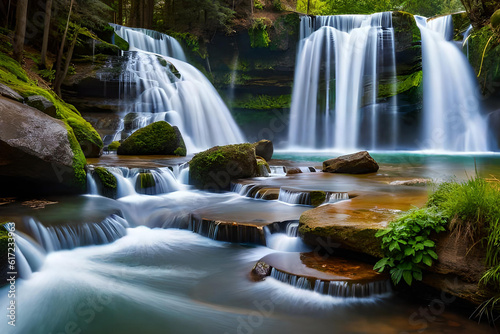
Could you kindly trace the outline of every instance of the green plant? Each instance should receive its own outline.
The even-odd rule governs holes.
[[[260,2],[262,1],[259,0],[254,0],[254,8],[262,10],[263,8],[264,10],[264,4]]]
[[[390,268],[390,273],[394,284],[398,284],[402,279],[409,285],[415,280],[422,280],[422,264],[430,266],[438,257],[435,251],[435,243],[431,238],[432,234],[444,231],[447,224],[447,219],[443,215],[433,208],[425,208],[421,209],[412,210],[390,223],[388,228],[377,232],[376,237],[382,237],[381,247],[384,252],[385,257],[375,264],[374,269],[381,272]]]
[[[282,5],[281,0],[274,0],[273,3],[273,7],[275,11],[279,11],[279,12],[284,10],[284,6]]]
[[[254,48],[263,48],[268,47],[271,41],[267,29],[268,25],[271,25],[266,22],[267,18],[256,18],[253,23],[251,28],[248,31],[250,37],[251,47]]]
[[[55,77],[55,70],[51,69],[44,69],[42,70],[38,70],[38,74],[44,79],[50,82],[54,81]]]

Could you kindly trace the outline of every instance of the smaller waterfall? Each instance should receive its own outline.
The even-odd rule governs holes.
[[[392,286],[390,280],[382,280],[363,283],[344,281],[327,281],[299,276],[283,272],[274,268],[272,268],[270,276],[284,283],[286,283],[300,289],[311,290],[318,293],[343,298],[360,298],[383,297],[389,296],[392,292]]]
[[[477,84],[474,73],[467,59],[460,49],[452,42],[453,32],[453,22],[450,15],[428,20],[424,17],[415,16],[416,22],[421,31],[422,41],[424,93],[424,120],[422,137],[419,148],[440,151],[488,151],[488,129],[485,119],[481,114],[481,106],[477,94]]]
[[[192,216],[189,224],[188,229],[196,233],[214,240],[232,242],[232,243],[255,244],[266,245],[266,238],[262,227],[254,225],[234,224],[231,222],[215,221],[204,219],[194,216]]]
[[[92,245],[97,245],[110,243],[126,235],[126,228],[129,223],[118,215],[112,215],[99,223],[88,223],[69,225],[71,224],[61,225],[45,226],[31,218],[28,220],[28,227],[31,233],[40,245],[48,252],[66,249],[72,249],[78,247]]]
[[[235,183],[231,184],[231,191],[239,194],[240,196],[258,199],[262,198],[263,194],[261,191],[265,186],[264,185],[254,184],[242,184],[238,183],[234,184]]]
[[[285,203],[291,204],[306,205],[310,205],[311,203],[311,199],[310,192],[294,190],[287,189],[282,187],[280,190],[279,196],[278,200]]]
[[[306,252],[311,250],[298,236],[298,232],[299,222],[297,221],[286,222],[284,233],[280,230],[276,231],[272,231],[276,228],[273,226],[268,226],[264,227],[266,235],[266,246],[272,249],[284,252]],[[276,223],[272,225],[283,225],[283,223]]]
[[[89,173],[91,172],[87,173],[87,193],[91,195],[98,195],[99,193],[97,187],[97,185],[91,173]]]
[[[16,247],[15,251],[16,257],[16,270],[20,278],[28,279],[34,271],[38,271],[42,267],[45,257],[44,251],[38,247],[33,243],[23,236],[22,233],[17,232],[15,235],[15,241]]]
[[[285,166],[270,166],[271,171],[270,176],[285,176],[287,171]]]

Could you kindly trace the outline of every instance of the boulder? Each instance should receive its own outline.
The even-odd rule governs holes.
[[[5,85],[0,83],[0,95],[10,99],[15,100],[21,102],[23,101],[23,97],[9,87]]]
[[[294,167],[289,167],[291,168],[287,168],[287,172],[286,175],[290,175],[302,173],[302,170],[300,168]]]
[[[6,195],[19,194],[27,195],[34,194],[79,193],[84,192],[86,183],[85,158],[71,129],[61,121],[53,118],[36,109],[0,96],[0,184],[1,182],[0,194]]]
[[[255,153],[256,155],[261,157],[267,161],[271,160],[272,159],[273,151],[274,151],[273,147],[273,143],[269,140],[261,140],[258,142],[254,143]]]
[[[371,157],[367,151],[362,151],[357,153],[341,156],[333,159],[327,160],[323,162],[323,172],[337,173],[360,174],[378,172],[379,166],[375,160]]]
[[[96,131],[92,127],[90,123],[86,121],[82,118],[75,115],[67,118],[66,121],[73,130],[81,148],[86,158],[96,158],[101,156],[103,151],[103,143],[100,137]]]
[[[165,121],[160,121],[151,124],[135,132],[129,137],[118,147],[117,152],[120,155],[171,155],[186,156],[186,148],[181,134],[177,127],[171,125]]]
[[[40,95],[34,95],[26,98],[26,104],[41,111],[46,114],[52,117],[57,118],[57,114],[55,105],[50,101],[46,98]]]
[[[252,144],[238,144],[234,145],[218,146],[196,154],[189,163],[190,168],[189,173],[189,179],[191,184],[200,189],[208,190],[217,192],[226,190],[230,190],[230,185],[232,180],[257,176],[259,171],[254,148]]]

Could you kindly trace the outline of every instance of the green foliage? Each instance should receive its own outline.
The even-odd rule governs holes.
[[[382,241],[381,245],[384,252],[385,257],[375,264],[374,269],[381,272],[386,269],[390,269],[390,273],[394,284],[398,284],[402,279],[409,285],[415,280],[422,280],[422,264],[430,266],[438,257],[435,251],[435,243],[431,239],[432,234],[444,231],[447,224],[447,219],[443,215],[433,208],[423,208],[425,209],[412,210],[390,223],[388,228],[377,232],[376,237],[382,237]]]
[[[95,167],[94,170],[100,181],[103,186],[104,187],[110,189],[117,189],[117,182],[116,178],[113,174],[103,167]]]
[[[446,182],[439,185],[434,193],[429,197],[428,206],[439,209],[450,221],[450,231],[457,233],[460,236],[464,236],[469,238],[473,241],[478,241],[483,237],[490,227],[490,224],[500,219],[500,192],[490,183],[483,178],[476,175],[461,183],[451,182]]]
[[[254,0],[254,8],[262,10],[263,8],[264,10],[264,4],[259,0]]]
[[[45,69],[41,70],[38,70],[37,73],[45,80],[51,82],[55,79],[55,70],[51,69]]]
[[[116,151],[121,144],[119,141],[115,141],[111,142],[108,146],[108,150],[112,151]]]
[[[187,32],[183,32],[183,33],[172,31],[167,31],[168,35],[172,36],[180,42],[185,44],[192,52],[199,53],[200,57],[205,58],[206,56],[205,52],[201,52],[200,48],[199,37],[191,33]]]
[[[265,95],[259,95],[257,96],[249,95],[242,99],[237,99],[233,101],[232,106],[234,108],[248,109],[255,110],[260,110],[277,109],[290,108],[291,102],[291,95],[281,95],[277,96]]]
[[[250,37],[251,47],[254,48],[267,48],[271,41],[267,29],[269,24],[266,22],[266,18],[256,18],[253,22],[252,27],[248,31]]]
[[[285,10],[284,6],[282,5],[281,0],[273,0],[273,8],[274,10],[279,12]]]
[[[123,39],[115,33],[114,34],[114,44],[120,48],[120,49],[124,51],[128,51],[129,49],[129,43],[125,40]]]
[[[178,148],[182,148],[176,152],[181,154],[183,148],[185,151],[185,144],[179,132],[166,121],[160,121],[151,124],[143,128],[136,131],[121,144],[117,151],[118,154],[129,155],[153,155],[157,154],[164,155],[173,155]]]

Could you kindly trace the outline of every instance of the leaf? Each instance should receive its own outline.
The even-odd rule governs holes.
[[[410,287],[412,282],[413,277],[412,276],[412,272],[408,270],[405,270],[403,273],[403,277],[406,283],[407,283]]]
[[[399,250],[400,251],[401,251],[398,241],[394,241],[390,244],[389,248],[389,252],[390,250],[391,252],[395,249]]]
[[[422,260],[422,256],[424,255],[420,252],[418,253],[416,253],[415,257],[413,259],[413,263],[416,263],[417,264],[421,262]]]
[[[422,279],[422,273],[419,269],[418,271],[413,271],[413,278],[416,280],[421,281]]]
[[[390,229],[384,229],[377,231],[378,232],[374,235],[377,237],[380,237],[390,232],[392,230]]]
[[[437,260],[438,259],[438,255],[435,253],[436,252],[430,249],[428,249],[427,252],[431,257]]]
[[[414,249],[410,247],[406,247],[404,251],[405,256],[415,255],[415,251]]]
[[[389,259],[387,258],[383,258],[380,260],[374,265],[373,270],[379,270],[379,272],[382,272],[385,268]]]
[[[432,266],[432,258],[428,255],[424,255],[422,261],[422,262],[428,266]]]
[[[429,247],[434,247],[435,245],[435,243],[431,240],[425,240],[423,243],[424,246]]]
[[[424,237],[420,236],[417,236],[415,239],[415,241],[419,242],[424,240]]]

